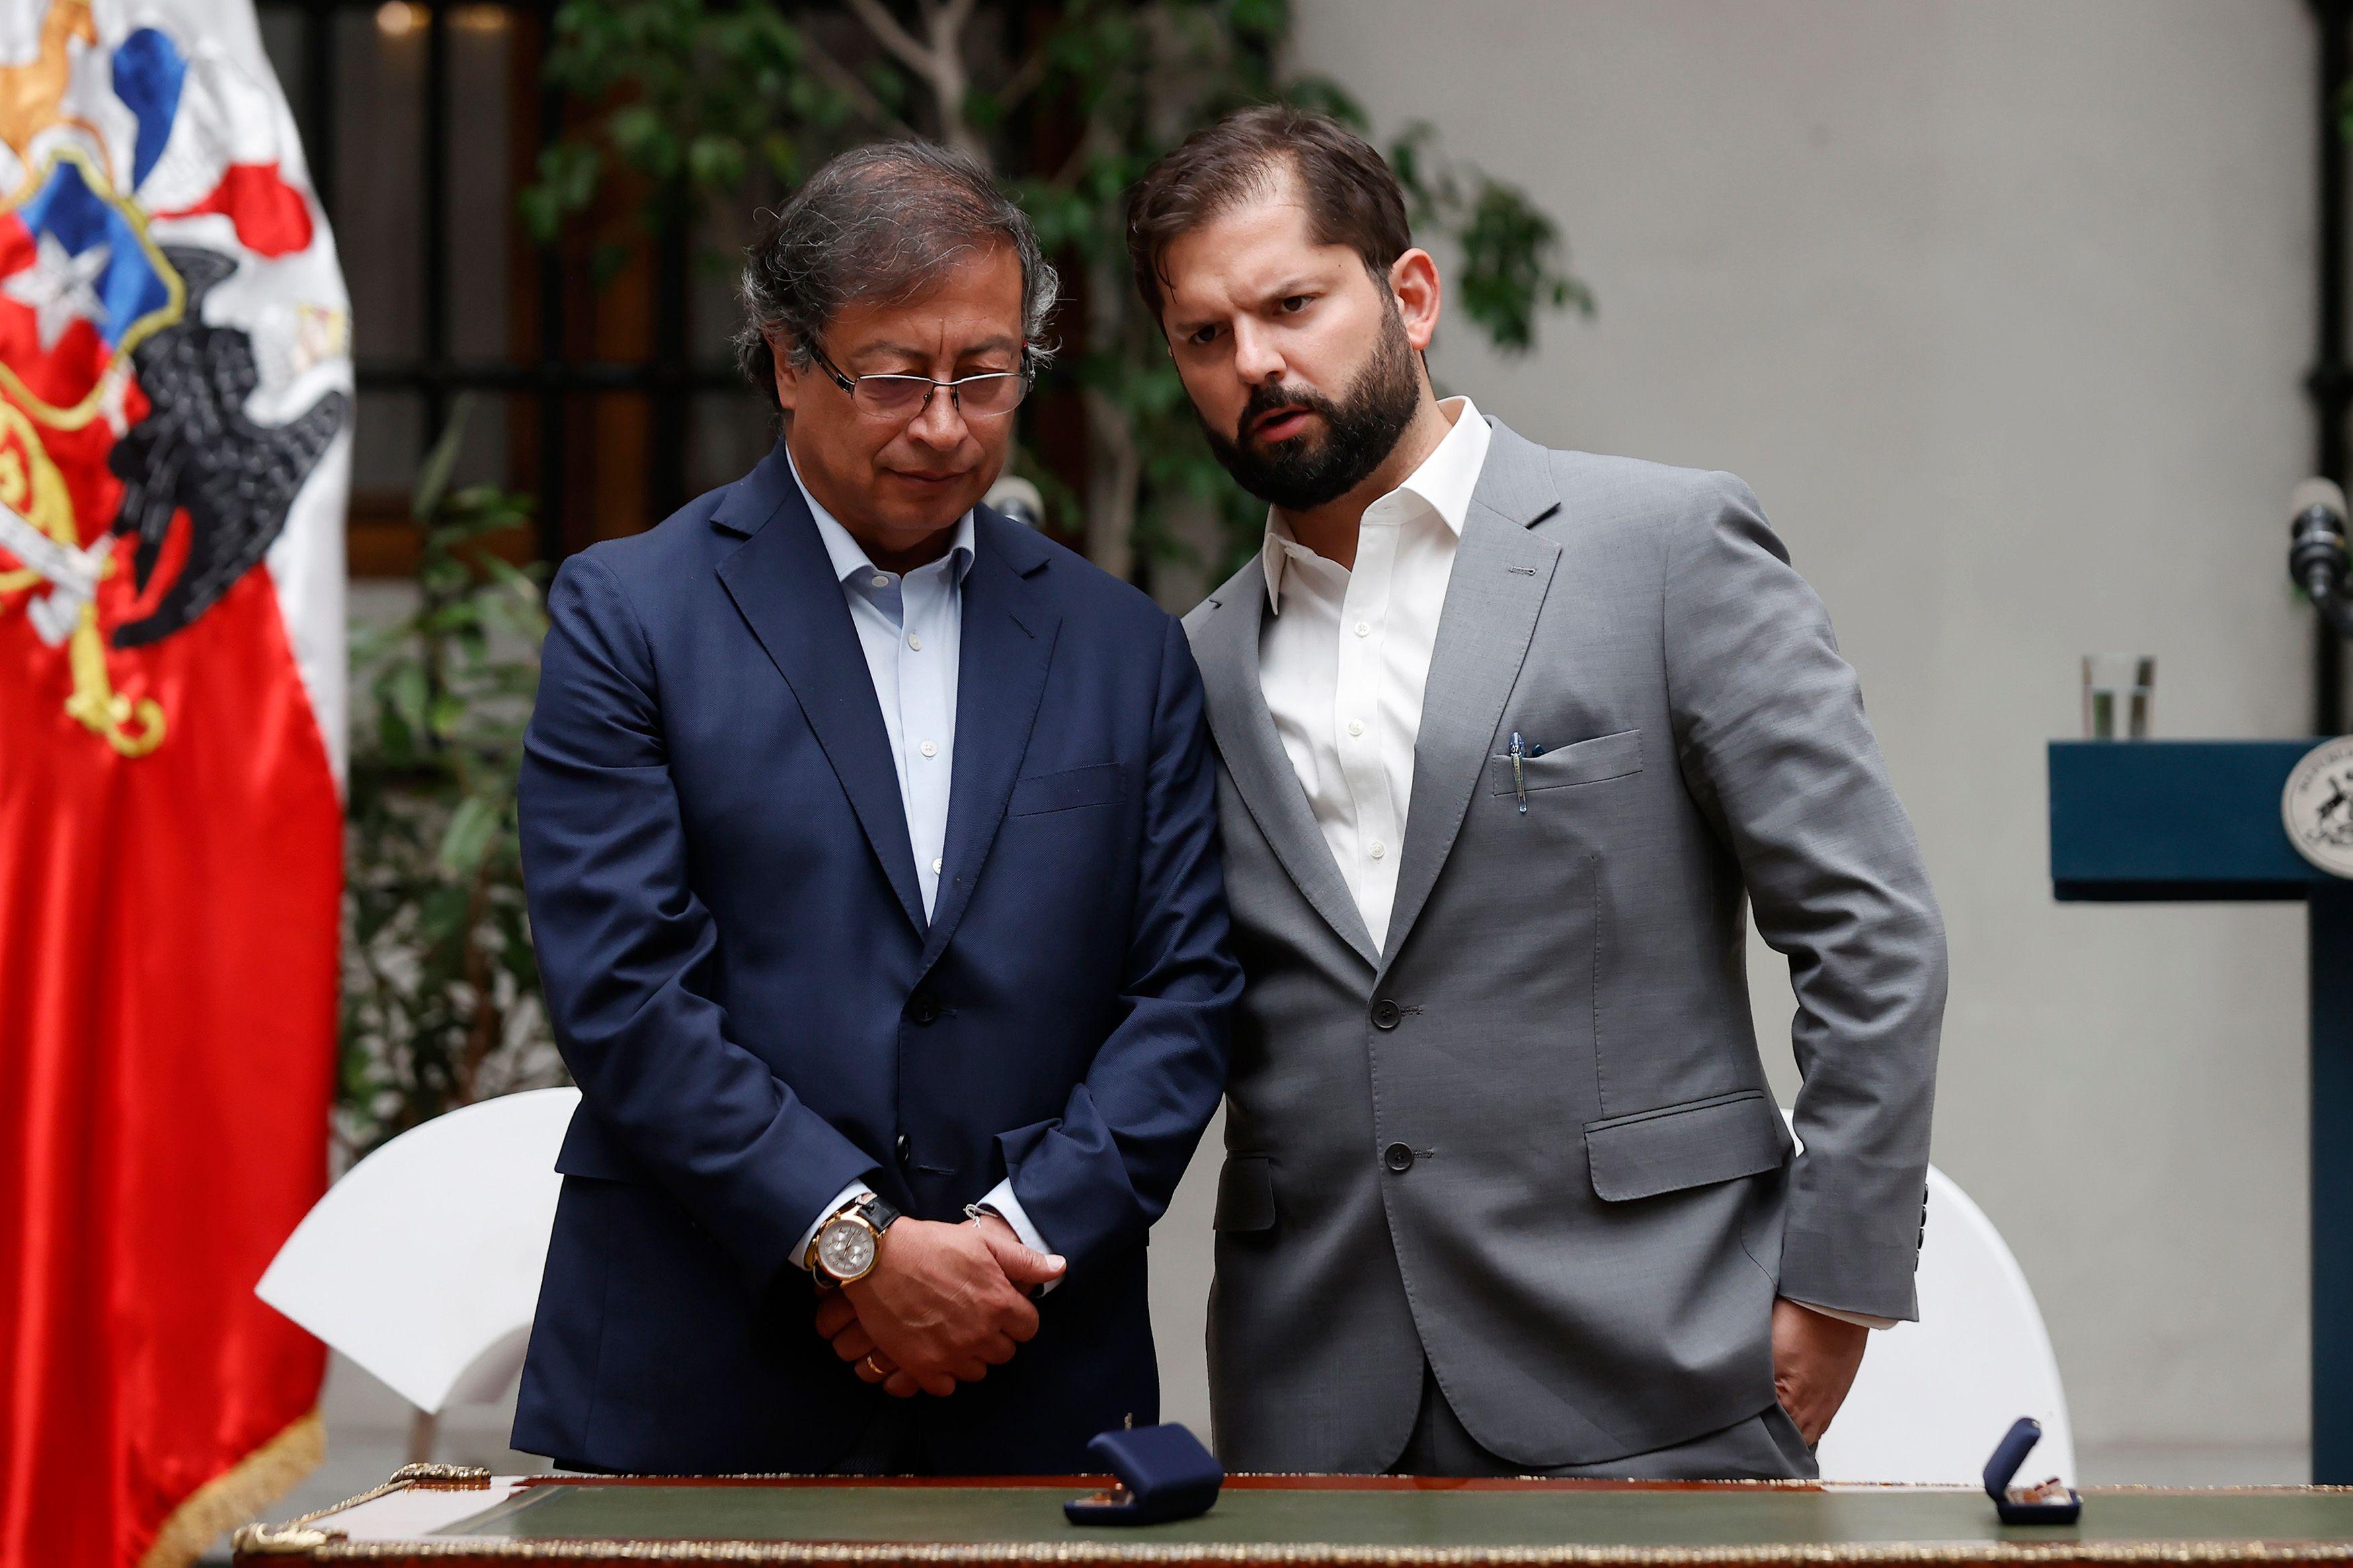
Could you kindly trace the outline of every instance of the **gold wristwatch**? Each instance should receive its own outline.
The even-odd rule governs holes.
[[[821,1289],[828,1289],[866,1277],[877,1262],[881,1235],[902,1215],[899,1211],[878,1194],[870,1194],[841,1209],[821,1225],[812,1240],[805,1265]]]

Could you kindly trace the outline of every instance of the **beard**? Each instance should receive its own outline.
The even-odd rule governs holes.
[[[1372,359],[1337,402],[1308,389],[1265,384],[1254,387],[1231,435],[1201,423],[1212,452],[1245,491],[1286,511],[1306,511],[1337,500],[1369,478],[1389,456],[1418,410],[1422,386],[1414,353],[1398,315],[1388,311]],[[1305,409],[1322,417],[1323,436],[1301,435],[1269,447],[1248,435],[1253,422],[1272,410]]]

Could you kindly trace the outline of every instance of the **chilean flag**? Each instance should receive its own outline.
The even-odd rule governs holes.
[[[0,1565],[190,1563],[224,1527],[260,1510],[318,1459],[322,1347],[252,1295],[265,1265],[324,1187],[338,1016],[344,680],[342,546],[353,406],[348,300],[293,127],[246,0],[12,0],[1,5],[0,240]]]
[[[122,211],[94,192],[82,163],[61,158],[29,199],[0,217],[0,359],[40,403],[69,409],[97,391],[103,374],[133,329],[162,318],[173,302],[167,273],[151,258],[138,226]]]

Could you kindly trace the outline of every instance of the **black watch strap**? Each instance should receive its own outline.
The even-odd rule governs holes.
[[[902,1216],[902,1213],[879,1194],[870,1194],[854,1211],[863,1216],[872,1226],[878,1236]]]

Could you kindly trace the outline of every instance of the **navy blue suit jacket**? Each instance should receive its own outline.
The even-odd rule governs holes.
[[[551,626],[521,784],[522,850],[533,931],[556,1038],[585,1098],[558,1158],[564,1184],[512,1437],[519,1448],[598,1468],[659,1473],[827,1470],[886,1404],[814,1332],[812,1287],[788,1251],[840,1187],[861,1177],[911,1215],[950,1222],[1004,1176],[1070,1271],[1012,1363],[913,1410],[926,1453],[941,1472],[1076,1472],[1095,1432],[1157,1418],[1143,1248],[1221,1094],[1239,970],[1229,954],[1200,681],[1177,621],[1080,557],[983,509],[965,594],[952,797],[934,914],[924,919],[889,740],[845,598],[780,446],[742,481],[696,500],[647,534],[599,544],[565,563],[547,598]]]

